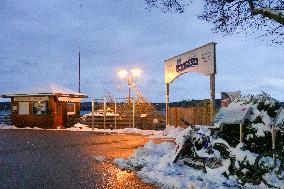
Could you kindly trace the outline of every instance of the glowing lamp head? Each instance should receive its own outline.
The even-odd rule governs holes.
[[[119,73],[118,74],[120,78],[126,78],[128,74],[127,70],[121,70],[117,72]]]
[[[140,75],[142,71],[138,69],[134,69],[132,70],[131,71],[132,75],[135,77],[139,77],[139,75]]]

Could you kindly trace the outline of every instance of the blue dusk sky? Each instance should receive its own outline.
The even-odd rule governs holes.
[[[81,19],[80,18],[80,0],[0,0],[0,94],[14,92],[35,86],[43,86],[49,83],[55,83],[74,90],[78,90],[78,47],[81,46],[81,91],[91,97],[100,98],[108,91],[112,92],[116,97],[127,97],[127,81],[120,79],[117,75],[118,70],[124,68],[129,69],[138,67],[143,70],[142,76],[134,80],[143,95],[153,102],[165,102],[164,65],[164,60],[210,42],[217,42],[217,57],[216,98],[220,97],[220,91],[240,91],[244,94],[255,94],[264,91],[280,101],[284,101],[284,46],[270,46],[269,39],[264,38],[258,39],[259,32],[251,30],[246,34],[242,33],[224,36],[220,33],[215,34],[211,31],[212,25],[196,18],[202,11],[202,3],[193,4],[183,14],[163,13],[157,9],[149,9],[143,0],[82,0]],[[183,75],[173,82],[170,88],[170,101],[178,101],[184,99],[202,99],[209,98],[209,78],[196,73],[189,73]]]

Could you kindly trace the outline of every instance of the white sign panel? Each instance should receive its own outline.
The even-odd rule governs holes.
[[[206,75],[210,75],[216,73],[215,52],[215,47],[216,43],[210,43],[208,44],[193,50],[180,55],[176,56],[165,61],[165,83],[170,83],[176,78],[180,75],[187,72],[197,72]]]
[[[250,115],[251,109],[250,107],[236,108],[234,108],[222,107],[215,117],[214,118],[214,123],[219,124],[223,124],[221,123],[228,124],[242,124],[248,117]]]

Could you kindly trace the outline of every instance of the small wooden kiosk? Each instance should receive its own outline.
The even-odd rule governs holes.
[[[52,84],[47,86],[42,87],[12,94],[7,94],[0,96],[3,98],[11,98],[11,120],[12,124],[18,127],[28,127],[51,128],[57,128],[58,126],[65,127],[70,127],[80,119],[80,102],[82,98],[88,98],[85,94],[76,92],[57,85]]]

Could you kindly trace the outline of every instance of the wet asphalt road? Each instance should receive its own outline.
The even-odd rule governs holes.
[[[139,135],[108,135],[88,132],[55,131],[39,130],[0,130],[0,188],[77,188],[98,188],[102,189],[107,188],[126,188],[145,189],[156,188],[155,186],[145,183],[137,177],[134,172],[120,169],[112,164],[112,160],[117,157],[127,157],[133,153],[134,149],[144,145],[150,138]],[[105,156],[107,160],[103,161],[96,160],[95,156]]]

